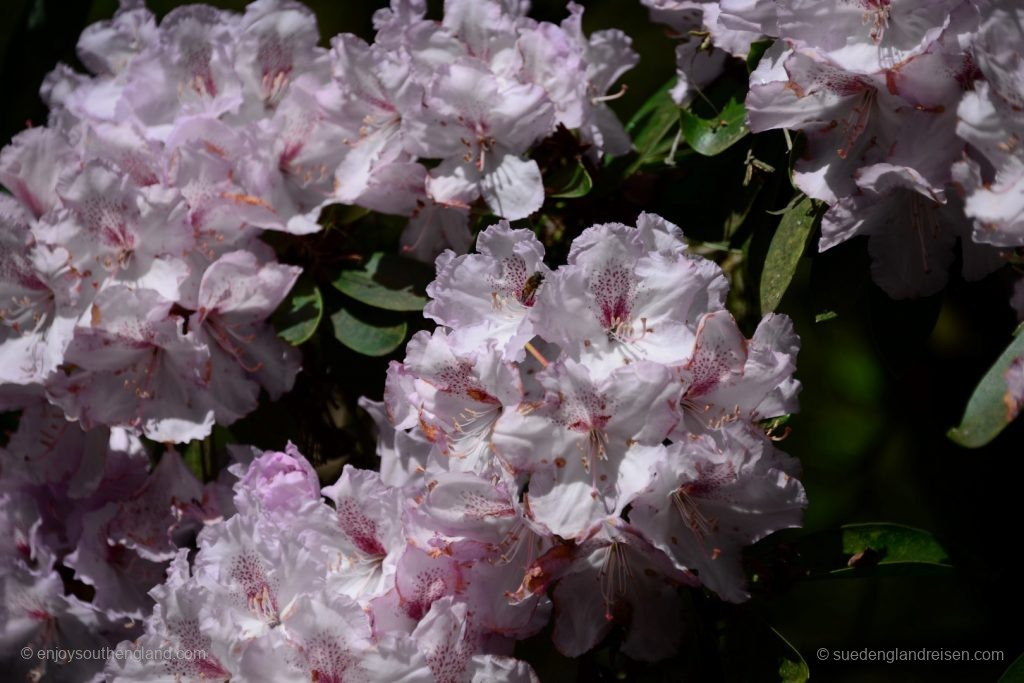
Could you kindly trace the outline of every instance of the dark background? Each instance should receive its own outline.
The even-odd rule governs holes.
[[[810,504],[805,521],[808,532],[854,522],[898,522],[931,531],[948,552],[957,573],[951,577],[904,577],[776,582],[739,609],[695,598],[689,629],[694,635],[679,659],[652,667],[606,661],[607,651],[578,663],[539,654],[544,645],[530,646],[542,680],[607,678],[613,670],[630,679],[662,680],[747,679],[728,658],[743,658],[746,645],[732,646],[708,635],[708,625],[729,621],[738,609],[744,620],[773,625],[804,655],[815,681],[993,681],[1024,649],[1024,593],[1018,556],[1024,428],[1019,420],[985,449],[966,450],[945,439],[946,430],[957,423],[973,387],[1004,347],[1016,323],[1008,302],[1011,278],[1007,270],[970,285],[954,277],[944,294],[914,302],[891,302],[867,279],[868,263],[862,239],[804,260],[780,310],[793,316],[803,342],[796,375],[803,383],[802,412],[791,421],[793,432],[781,446],[802,461]],[[328,465],[342,457],[372,467],[367,419],[353,407],[359,394],[380,398],[387,359],[365,359],[330,340],[305,347],[307,372],[292,395],[268,410],[284,417],[276,423],[257,416],[231,429],[235,436],[266,448],[279,447],[291,435],[316,462]],[[743,156],[751,144],[762,159],[779,155],[779,140],[769,135],[741,143],[736,150],[713,160],[695,159],[673,169],[647,170],[623,185],[598,187],[589,197],[563,207],[565,231],[560,244],[594,220],[633,220],[639,210],[654,210],[682,226],[685,233],[713,240],[723,217],[738,200]],[[5,142],[29,123],[45,124],[46,112],[36,92],[45,74],[60,60],[77,66],[73,47],[83,26],[113,14],[115,0],[6,0],[0,25],[0,134]],[[584,3],[586,31],[618,26],[631,35],[642,59],[639,67],[625,76],[629,92],[614,104],[624,121],[673,73],[673,40],[649,21],[638,0],[600,0]],[[818,663],[814,652],[818,649],[940,648],[1005,650],[1003,663],[841,664]],[[310,0],[325,39],[342,31],[372,36],[370,16],[383,2]],[[747,281],[755,281],[759,267],[755,258],[774,225],[763,211],[784,207],[792,190],[777,181],[752,212],[750,263],[742,266]],[[756,291],[736,280],[738,315],[748,332],[756,323]],[[559,22],[565,15],[563,2],[536,1],[532,16]],[[768,557],[776,557],[797,534],[786,533],[764,544]],[[160,16],[182,2],[150,0],[149,6]],[[837,318],[815,324],[815,313],[836,310]],[[283,241],[283,259],[297,253],[293,242]],[[246,3],[217,1],[210,4],[240,10]],[[326,239],[317,248],[331,249]]]

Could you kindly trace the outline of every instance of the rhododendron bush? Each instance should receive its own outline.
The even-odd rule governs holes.
[[[594,0],[395,0],[365,3],[96,1],[75,9],[35,0],[16,3],[0,43],[4,86],[31,94],[7,108],[0,164],[0,668],[11,681],[320,681],[787,680],[885,672],[839,660],[836,648],[1003,647],[1006,656],[964,663],[954,680],[998,675],[1024,645],[995,624],[1024,605],[1011,576],[1000,519],[1013,522],[1024,389],[1024,280],[1024,7],[1010,0]]]

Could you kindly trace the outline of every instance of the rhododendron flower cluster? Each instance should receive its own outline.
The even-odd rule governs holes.
[[[22,409],[21,422],[0,455],[0,667],[24,680],[82,681],[102,667],[103,661],[53,662],[35,655],[45,649],[95,649],[114,646],[125,637],[140,630],[136,621],[150,614],[153,603],[146,593],[164,580],[165,569],[178,548],[205,523],[231,511],[230,499],[216,482],[203,486],[188,470],[175,450],[168,450],[150,472],[150,458],[137,437],[123,429],[102,427],[86,432],[43,398],[39,390],[0,391],[0,410]],[[33,656],[16,655],[24,646]]]
[[[316,472],[292,445],[284,453],[253,453],[251,463],[233,465],[235,515],[203,528],[194,559],[179,550],[164,584],[150,591],[157,605],[141,637],[120,647],[203,651],[204,657],[157,661],[112,657],[105,672],[109,681],[189,679],[262,681],[311,680],[535,681],[531,667],[511,657],[515,641],[537,634],[554,614],[554,645],[567,656],[593,649],[613,628],[624,631],[623,653],[651,661],[672,655],[680,644],[681,588],[704,586],[730,601],[747,598],[739,554],[743,547],[778,529],[799,525],[806,499],[792,459],[777,450],[759,422],[795,410],[799,384],[792,377],[798,342],[785,316],[768,316],[748,341],[721,303],[727,286],[719,267],[689,253],[677,227],[645,213],[634,228],[619,224],[594,225],[574,242],[566,265],[550,271],[534,233],[499,223],[480,233],[477,254],[442,254],[425,313],[442,327],[413,336],[404,363],[391,363],[384,402],[362,401],[380,426],[380,473],[346,466],[337,482],[321,490]]]
[[[108,664],[105,681],[237,680],[274,682],[299,680],[536,681],[529,666],[509,657],[511,637],[538,629],[546,616],[539,598],[527,605],[509,606],[501,590],[500,549],[467,541],[456,552],[429,552],[406,537],[416,528],[411,515],[451,514],[457,504],[480,510],[476,521],[462,520],[468,534],[498,539],[515,526],[514,511],[501,507],[508,495],[484,481],[436,483],[432,490],[387,486],[378,473],[346,467],[337,483],[321,491],[316,472],[290,444],[285,453],[256,453],[251,463],[230,468],[240,477],[234,487],[237,515],[205,526],[198,539],[199,550],[190,564],[187,550],[181,550],[170,565],[166,582],[150,592],[157,605],[141,637],[121,648],[172,649],[181,655],[164,661],[114,656]],[[463,595],[479,581],[493,594]],[[448,531],[453,527],[437,523],[435,531]]]
[[[820,249],[826,250],[856,235],[868,235],[874,280],[891,295],[899,298],[932,294],[943,287],[959,239],[965,277],[975,280],[1001,264],[997,247],[1021,246],[1020,164],[1019,115],[1024,15],[1018,3],[957,0],[858,2],[839,4],[816,0],[722,0],[720,21],[723,26],[778,38],[751,75],[747,104],[749,125],[754,132],[780,128],[804,131],[807,146],[794,168],[794,183],[809,196],[829,205],[822,223]]]
[[[158,441],[182,442],[207,436],[215,422],[227,424],[254,410],[262,388],[275,398],[291,387],[299,366],[297,351],[278,339],[266,321],[295,282],[301,269],[277,263],[272,251],[257,239],[264,228],[306,233],[318,228],[301,193],[302,173],[284,163],[288,112],[317,63],[327,63],[311,13],[292,3],[269,0],[252,4],[243,16],[204,7],[181,7],[158,24],[141,3],[125,2],[114,19],[88,27],[79,41],[79,56],[95,75],[82,76],[61,65],[45,81],[42,94],[51,108],[49,125],[21,132],[0,155],[0,181],[14,197],[0,197],[0,383],[43,387],[49,400],[84,427],[106,426],[132,429]]]
[[[414,254],[430,258],[448,243],[464,250],[469,242],[468,209],[479,196],[498,215],[519,219],[540,208],[545,195],[538,165],[523,154],[560,125],[577,130],[594,155],[627,152],[630,140],[603,100],[606,89],[637,60],[625,35],[613,30],[585,38],[580,27],[582,8],[572,4],[562,26],[532,21],[519,5],[449,1],[441,23],[424,19],[425,3],[400,0],[376,15],[377,40],[372,46],[349,34],[335,37],[330,51],[321,47],[314,15],[290,0],[258,0],[240,14],[199,5],[177,8],[158,23],[140,1],[124,0],[114,19],[89,26],[79,39],[78,52],[91,77],[60,66],[47,79],[41,91],[51,110],[48,126],[23,131],[0,154],[0,181],[14,196],[0,199],[0,383],[43,386],[49,399],[88,429],[97,424],[135,429],[158,441],[181,442],[206,437],[215,423],[229,424],[255,409],[261,389],[274,399],[290,388],[299,369],[298,353],[276,337],[265,321],[291,289],[301,269],[276,263],[273,252],[258,240],[262,230],[313,233],[322,206],[341,202],[413,217],[408,238]],[[428,171],[421,158],[438,162]]]
[[[786,316],[768,315],[748,341],[722,303],[728,286],[718,265],[689,253],[678,228],[657,216],[642,213],[635,228],[615,223],[592,226],[573,242],[567,264],[552,271],[543,262],[543,248],[531,232],[500,223],[480,233],[476,255],[440,255],[425,315],[442,325],[433,332],[420,332],[409,342],[405,363],[391,363],[383,406],[372,406],[382,430],[382,474],[391,484],[426,486],[428,503],[451,481],[481,481],[503,493],[480,498],[505,518],[522,520],[514,536],[535,546],[532,559],[519,560],[517,600],[536,598],[552,588],[556,607],[555,643],[564,654],[578,655],[592,648],[616,623],[628,630],[624,652],[642,660],[671,655],[681,634],[675,629],[650,630],[678,607],[676,587],[702,584],[730,601],[746,597],[739,549],[776,529],[798,525],[805,500],[794,462],[775,448],[758,423],[795,411],[799,384],[792,376],[799,343]],[[425,549],[448,549],[469,530],[443,531],[434,523],[415,536]]]
[[[0,151],[0,671],[13,680],[104,683],[283,682],[533,683],[551,678],[809,678],[806,650],[833,636],[797,621],[777,632],[756,606],[780,598],[803,610],[807,596],[784,597],[793,581],[838,575],[857,582],[893,573],[940,575],[969,588],[972,568],[952,566],[970,524],[945,514],[935,532],[886,522],[843,524],[870,514],[921,517],[929,501],[976,488],[943,476],[909,487],[910,507],[877,494],[866,507],[847,491],[814,515],[815,534],[777,533],[802,526],[808,502],[799,461],[781,450],[803,388],[795,373],[802,342],[785,310],[800,310],[815,372],[803,374],[818,431],[838,444],[805,481],[813,489],[860,472],[864,488],[885,492],[893,464],[1011,441],[1024,405],[1024,364],[1019,333],[979,381],[944,449],[922,415],[951,413],[940,386],[960,394],[1010,325],[1010,312],[973,306],[991,287],[1015,288],[1009,303],[1024,320],[1024,275],[1006,266],[999,276],[909,305],[846,278],[868,252],[874,282],[896,299],[939,292],[955,266],[970,281],[1024,258],[1024,5],[1018,0],[647,0],[556,3],[531,16],[531,0],[385,0],[340,10],[327,0],[304,0],[363,32],[322,35],[313,11],[299,0],[247,0],[234,11],[178,0],[149,9],[144,0],[117,0],[114,16],[86,27],[76,41],[77,67],[59,64],[43,80],[40,104],[18,97],[8,117],[19,131]],[[629,98],[620,80],[640,61],[631,39],[615,27],[586,33],[583,23],[606,17],[644,41],[674,43],[676,80]],[[0,57],[23,57],[25,40],[53,35],[55,48],[34,61],[51,69],[69,25],[35,4],[20,19],[25,35],[0,35]],[[823,252],[862,234],[864,250],[844,246],[806,268],[809,235]],[[979,626],[970,601],[966,626],[941,624],[942,637]],[[636,89],[656,85],[657,59]]]
[[[310,134],[325,150],[316,157],[335,155],[327,201],[355,204],[380,212],[412,216],[402,240],[408,253],[427,261],[449,246],[463,253],[472,241],[467,222],[470,206],[480,198],[492,213],[509,220],[521,219],[540,209],[545,195],[538,162],[523,156],[531,147],[561,126],[576,131],[594,158],[630,151],[631,141],[606,103],[608,89],[638,61],[627,36],[614,28],[585,36],[581,27],[583,7],[568,2],[569,16],[559,25],[527,18],[528,3],[499,0],[446,0],[442,21],[427,20],[425,0],[392,0],[390,9],[378,10],[373,19],[378,34],[371,45],[348,33],[333,38],[330,58],[333,77],[316,95],[317,112],[324,123]]]

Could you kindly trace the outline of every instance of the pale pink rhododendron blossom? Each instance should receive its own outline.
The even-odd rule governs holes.
[[[719,20],[724,27],[776,39],[752,73],[746,103],[750,128],[754,133],[779,128],[804,132],[804,148],[793,169],[794,184],[808,196],[828,205],[821,224],[820,250],[826,250],[857,235],[867,235],[874,281],[892,297],[905,298],[930,295],[944,288],[950,267],[959,260],[965,279],[980,279],[1004,263],[999,247],[1019,246],[1019,203],[1014,201],[1020,156],[1013,104],[1019,100],[1021,15],[1014,4],[949,0],[833,3],[816,0],[721,0]]]
[[[649,236],[665,229],[644,213],[639,219],[637,229],[619,224],[604,224],[591,227],[573,242],[566,265],[550,275],[538,297],[534,312],[538,332],[548,340],[560,346],[568,356],[585,364],[593,376],[602,377],[637,360],[651,360],[670,367],[680,364],[691,355],[696,324],[703,313],[722,308],[727,284],[722,272],[715,264],[679,251],[651,245]]]
[[[690,252],[679,228],[657,216],[642,213],[635,226],[604,224],[586,229],[571,245],[567,264],[553,269],[543,263],[543,249],[531,232],[499,222],[479,234],[477,255],[441,254],[425,314],[443,325],[432,333],[420,332],[409,345],[405,362],[390,365],[383,404],[368,403],[380,430],[381,468],[391,483],[417,492],[404,517],[406,537],[420,552],[397,563],[396,595],[374,601],[375,622],[409,630],[410,611],[403,612],[403,567],[430,568],[436,595],[465,600],[497,632],[517,639],[530,634],[555,605],[554,645],[574,657],[594,647],[614,627],[625,629],[630,657],[659,660],[676,652],[679,631],[652,633],[642,627],[644,609],[653,620],[679,620],[678,588],[702,584],[733,601],[747,596],[738,550],[776,530],[799,525],[806,499],[793,460],[777,451],[759,423],[795,411],[799,384],[793,377],[799,342],[786,316],[767,316],[748,340],[723,305],[728,286],[719,266]],[[450,556],[470,563],[454,571],[444,560]],[[714,483],[700,478],[714,468]]]
[[[258,0],[238,14],[202,5],[180,6],[158,22],[140,0],[124,0],[113,18],[86,28],[79,41],[78,52],[91,76],[60,65],[47,77],[41,92],[51,111],[47,126],[23,131],[0,154],[0,182],[12,194],[0,202],[0,360],[0,382],[44,386],[49,398],[82,424],[127,428],[164,443],[207,437],[214,424],[229,425],[254,410],[262,390],[274,400],[293,386],[300,354],[277,338],[265,321],[292,289],[300,269],[280,264],[259,238],[266,229],[304,235],[317,231],[321,208],[338,202],[411,217],[403,245],[411,256],[429,260],[448,246],[464,252],[469,245],[468,213],[477,199],[500,218],[521,219],[540,209],[545,197],[539,165],[529,157],[530,148],[563,126],[577,131],[592,158],[628,152],[632,144],[606,103],[608,90],[637,60],[627,36],[614,29],[583,35],[580,6],[571,3],[561,25],[530,20],[521,4],[448,0],[442,22],[425,19],[425,2],[399,0],[374,15],[377,39],[369,45],[349,33],[336,37],[323,49],[314,15],[292,0]]]
[[[471,207],[480,201],[494,215],[515,221],[538,211],[546,198],[539,165],[528,156],[531,148],[561,126],[578,132],[592,158],[628,153],[632,144],[606,102],[616,81],[638,61],[629,38],[615,29],[584,35],[581,28],[582,6],[569,2],[567,18],[559,24],[536,21],[527,16],[528,2],[446,0],[441,21],[427,19],[424,0],[395,0],[374,14],[375,39],[371,45],[347,33],[334,38],[330,54],[332,79],[314,94],[321,127],[343,141],[333,161],[333,185],[325,202],[342,202],[411,218],[402,238],[405,252],[427,261],[448,247],[464,253],[472,241],[467,225]],[[318,127],[312,128],[312,139],[318,139]]]
[[[954,168],[954,174],[965,194],[965,211],[973,221],[974,239],[981,243],[1018,247],[1024,244],[1024,150],[1020,144],[1024,129],[1020,112],[1024,102],[1024,62],[1019,49],[1024,41],[1024,8],[1013,2],[997,2],[985,14],[973,43],[976,63],[984,79],[965,95],[957,110],[958,119],[957,134],[971,145]]]
[[[432,300],[424,307],[424,315],[454,331],[448,335],[449,343],[456,348],[471,350],[489,342],[495,343],[505,359],[516,361],[522,360],[525,355],[524,344],[534,336],[532,320],[528,313],[535,303],[539,285],[550,271],[543,262],[544,248],[532,232],[512,229],[504,220],[480,234],[476,241],[476,253],[459,256],[448,250],[436,262],[437,276],[426,291]],[[478,288],[481,281],[487,281],[487,288]]]
[[[73,338],[76,319],[81,313],[77,292],[77,278],[67,262],[68,254],[64,248],[33,247],[30,229],[31,215],[17,201],[7,196],[0,196],[0,301],[4,301],[0,308],[0,383],[28,385],[40,382],[60,365],[65,351]]]
[[[234,486],[238,514],[206,525],[198,536],[199,551],[190,563],[187,551],[180,550],[169,567],[166,581],[149,592],[156,605],[139,639],[121,644],[120,648],[174,647],[182,656],[162,661],[112,658],[107,665],[106,681],[203,679],[268,681],[299,680],[536,681],[529,666],[508,656],[502,643],[509,637],[498,625],[515,621],[495,621],[482,598],[470,599],[463,577],[498,554],[455,551],[449,557],[426,553],[403,529],[403,509],[425,492],[421,489],[388,487],[376,473],[347,467],[337,482],[319,492],[309,463],[292,445],[284,453],[260,453],[249,465],[232,468],[240,477]],[[468,533],[489,536],[484,530],[464,521]],[[535,620],[526,636],[540,630],[547,618]],[[506,604],[506,611],[525,614],[527,607]],[[200,649],[204,656],[188,658],[183,651]],[[449,504],[438,500],[438,511]]]
[[[698,582],[691,574],[673,567],[669,558],[626,521],[615,516],[596,521],[580,542],[572,546],[557,545],[530,566],[530,579],[523,585],[535,593],[554,587],[555,622],[552,637],[557,650],[568,656],[579,656],[596,646],[617,626],[628,626],[628,633],[622,645],[623,654],[642,660],[657,660],[676,654],[683,637],[683,628],[666,628],[665,624],[679,624],[682,618],[682,587],[698,586]]]
[[[0,452],[0,622],[0,664],[13,676],[61,681],[87,680],[103,666],[96,659],[59,662],[16,655],[25,646],[34,651],[58,648],[98,649],[112,646],[140,630],[140,619],[151,614],[154,600],[146,593],[163,582],[168,562],[200,527],[233,511],[230,498],[220,483],[201,484],[185,466],[176,450],[166,450],[151,472],[149,456],[138,438],[125,429],[98,427],[87,432],[76,422],[67,421],[61,409],[48,403],[38,388],[7,387],[0,392],[0,410],[22,409],[19,425]]]
[[[106,680],[306,680],[536,681],[530,666],[511,657],[515,641],[536,636],[552,619],[554,647],[570,657],[585,653],[614,631],[623,633],[623,652],[640,660],[656,660],[675,655],[681,642],[682,590],[703,586],[734,602],[748,596],[740,555],[742,548],[779,529],[799,525],[806,500],[795,461],[776,449],[760,421],[795,411],[799,383],[792,377],[799,343],[786,316],[769,316],[748,341],[722,306],[726,285],[718,266],[691,253],[676,226],[645,213],[636,227],[610,223],[584,232],[572,247],[568,264],[550,270],[532,233],[500,222],[480,234],[481,254],[440,256],[427,312],[446,323],[409,341],[405,362],[390,365],[384,403],[362,402],[378,424],[381,473],[345,466],[337,481],[321,489],[314,469],[291,443],[284,452],[235,451],[233,516],[208,521],[199,533],[196,556],[159,545],[159,560],[173,558],[165,582],[148,591],[156,605],[137,640],[120,644],[126,651],[160,645],[204,650],[197,660],[144,661],[113,657],[107,664]],[[625,331],[647,317],[666,338],[645,347]],[[573,282],[580,299],[552,296],[562,281]]]
[[[565,265],[548,264],[535,233],[508,222],[532,216],[546,201],[540,167],[530,151],[561,127],[576,132],[590,161],[630,151],[630,139],[607,105],[621,76],[638,61],[627,36],[615,29],[584,35],[581,6],[569,2],[562,23],[534,21],[525,2],[446,0],[440,20],[428,19],[422,0],[397,0],[375,14],[373,44],[346,33],[322,47],[313,14],[292,0],[258,0],[239,13],[199,5],[178,8],[158,22],[139,0],[123,0],[115,18],[87,28],[77,46],[88,76],[60,65],[42,86],[50,121],[19,134],[0,156],[0,281],[0,410],[20,410],[19,426],[4,446],[0,483],[0,662],[25,677],[106,681],[537,681],[530,666],[514,657],[516,643],[550,628],[555,648],[579,656],[615,633],[628,656],[650,662],[675,655],[682,640],[684,589],[704,587],[733,602],[748,597],[741,549],[777,530],[799,525],[806,499],[794,461],[776,449],[762,422],[797,411],[799,340],[785,315],[767,316],[748,339],[725,307],[728,285],[721,267],[691,252],[679,228],[653,213],[588,228],[572,242]],[[292,388],[300,354],[277,337],[268,321],[301,275],[260,239],[265,231],[312,234],[324,206],[339,203],[406,216],[405,250],[437,264],[424,313],[438,328],[416,333],[387,373],[383,402],[360,401],[378,426],[379,472],[346,465],[329,486],[291,442],[280,452],[234,447],[231,465],[205,484],[192,473],[207,466],[165,445],[203,439],[254,411],[263,392],[274,400]],[[755,31],[722,25],[718,3],[651,2],[672,26],[706,28],[715,51],[742,56]],[[19,649],[117,646],[120,657],[66,664],[14,659]],[[482,209],[497,216],[470,253],[469,214]],[[923,172],[921,183],[940,195],[942,179]],[[171,649],[170,659],[126,655]]]
[[[648,471],[634,466],[646,459],[645,447],[659,444],[666,438],[678,419],[676,404],[680,386],[666,366],[640,361],[612,373],[596,383],[583,365],[568,359],[551,364],[536,377],[547,392],[542,402],[530,406],[530,411],[510,411],[494,426],[493,443],[504,464],[516,474],[529,474],[529,504],[533,519],[552,533],[569,539],[581,536],[594,520],[608,514],[619,514],[635,492],[647,483]]]
[[[635,527],[669,556],[677,568],[695,573],[703,584],[727,600],[739,601],[747,597],[738,555],[742,548],[779,529],[799,526],[806,499],[802,486],[795,476],[799,466],[795,461],[776,449],[764,435],[741,423],[736,423],[711,434],[672,444],[660,461],[651,485],[635,498],[629,517]]]
[[[79,55],[93,74],[85,77],[61,65],[48,77],[42,93],[51,110],[47,127],[27,129],[0,153],[0,182],[13,194],[0,204],[3,250],[0,260],[0,353],[3,383],[42,387],[48,399],[84,427],[124,428],[162,442],[183,442],[208,436],[215,423],[230,424],[254,410],[261,390],[276,398],[292,387],[300,355],[278,338],[266,320],[292,288],[300,269],[276,263],[273,252],[257,239],[267,229],[304,233],[320,229],[315,220],[325,193],[313,191],[314,176],[301,150],[269,143],[289,139],[300,100],[329,77],[327,52],[316,45],[319,35],[311,12],[286,0],[261,0],[239,15],[201,6],[179,8],[158,23],[141,2],[124,2],[113,19],[90,26],[79,40]]]

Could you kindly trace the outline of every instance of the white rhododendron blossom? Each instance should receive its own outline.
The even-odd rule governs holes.
[[[775,448],[774,427],[798,409],[797,336],[788,317],[771,313],[744,332],[725,306],[730,285],[721,267],[691,251],[679,227],[653,213],[583,229],[556,267],[535,232],[509,223],[536,214],[546,201],[538,143],[578,137],[573,155],[591,166],[632,149],[630,138],[607,104],[638,57],[621,30],[583,33],[583,7],[569,1],[561,24],[531,20],[525,0],[445,0],[439,19],[429,18],[425,0],[396,0],[373,15],[374,42],[343,33],[323,48],[313,13],[293,0],[257,0],[240,13],[189,4],[157,20],[141,0],[122,0],[115,17],[86,28],[77,46],[88,76],[59,65],[41,88],[50,113],[47,125],[22,131],[0,154],[0,295],[0,414],[18,422],[0,440],[0,664],[26,681],[386,681],[534,683],[538,676],[516,654],[516,643],[546,632],[562,655],[579,657],[613,634],[630,658],[653,662],[678,653],[688,589],[704,589],[735,603],[751,595],[741,560],[743,548],[778,530],[799,526],[807,502],[796,461]],[[403,359],[388,366],[382,401],[360,400],[378,427],[379,470],[314,468],[294,444],[269,452],[236,445],[219,461],[214,441],[240,438],[224,429],[293,388],[302,354],[278,336],[269,320],[297,283],[302,268],[280,263],[266,231],[300,236],[318,232],[321,210],[335,203],[407,217],[404,251],[436,263],[422,315],[437,325],[411,335]],[[956,89],[944,80],[920,89],[869,70],[835,80],[850,64],[873,63],[856,44],[813,46],[811,39],[770,54],[766,63],[804,84],[777,94],[872,127],[870,144],[844,128],[816,131],[819,146],[845,145],[849,176],[813,164],[797,172],[833,203],[830,234],[881,233],[885,220],[866,209],[921,195],[941,219],[962,206],[976,220],[975,198],[954,196],[949,168],[957,161],[961,186],[1001,165],[980,150],[915,150],[915,143],[954,120],[930,107]],[[715,76],[728,56],[741,57],[766,25],[731,26],[719,2],[648,1],[652,14],[689,39],[679,54],[701,66],[681,73],[678,101]],[[913,16],[887,54],[946,66],[951,79],[969,72],[950,55],[973,21],[950,1]],[[46,651],[117,648],[109,660],[51,661]],[[470,252],[469,215],[483,210],[497,217]],[[888,130],[886,116],[909,103],[916,121]],[[981,69],[1011,69],[995,51]],[[1020,384],[1016,366],[1007,377],[1012,397]]]
[[[944,287],[958,241],[964,278],[979,279],[1003,263],[998,247],[1021,246],[1018,178],[1020,161],[1018,113],[1021,67],[1022,15],[1015,3],[951,0],[832,3],[821,0],[721,0],[719,22],[727,28],[776,39],[751,75],[746,104],[750,129],[757,132],[780,128],[804,132],[806,145],[793,170],[794,183],[803,193],[828,205],[821,224],[820,250],[826,250],[857,235],[868,235],[874,281],[893,298],[931,295]]]
[[[347,33],[332,40],[332,79],[316,96],[323,120],[342,134],[332,189],[324,201],[355,204],[383,212],[411,216],[403,238],[403,248],[418,259],[429,260],[448,247],[464,252],[472,240],[468,228],[469,208],[480,199],[493,214],[513,221],[540,210],[545,194],[539,165],[527,156],[530,148],[562,126],[578,132],[591,157],[624,154],[632,148],[628,136],[606,103],[612,86],[638,59],[627,36],[614,28],[585,36],[581,27],[582,6],[567,3],[568,17],[559,24],[536,21],[525,15],[529,4],[499,0],[445,0],[442,21],[427,19],[425,0],[392,0],[390,7],[374,13],[375,39],[371,45]]]
[[[806,501],[795,461],[776,449],[760,421],[795,411],[799,383],[792,377],[799,342],[785,316],[767,316],[748,341],[722,306],[726,288],[718,266],[690,253],[677,226],[645,213],[636,226],[596,225],[574,241],[567,264],[550,271],[532,233],[497,223],[480,234],[480,254],[440,256],[427,313],[446,323],[409,341],[405,362],[391,364],[383,403],[362,402],[379,424],[381,473],[345,466],[335,483],[321,489],[315,470],[292,444],[283,452],[235,451],[233,502],[201,503],[199,491],[150,486],[141,493],[152,515],[191,499],[190,514],[207,511],[194,556],[176,548],[165,532],[181,525],[126,527],[117,520],[127,503],[106,504],[85,516],[80,544],[65,561],[89,585],[121,587],[90,606],[107,618],[131,613],[134,604],[155,604],[136,639],[122,642],[101,676],[103,681],[293,680],[536,681],[532,668],[510,656],[515,641],[535,636],[553,620],[552,641],[561,653],[575,657],[595,647],[614,629],[623,633],[622,652],[644,661],[675,655],[682,640],[682,588],[703,586],[732,602],[748,597],[740,556],[742,548],[779,529],[799,526]],[[95,533],[140,555],[131,572],[97,552]],[[12,504],[5,521],[33,540],[33,510]],[[169,647],[182,655],[166,661],[130,656],[130,652]],[[166,477],[178,460],[171,450],[150,477]],[[10,563],[30,552],[15,546]],[[167,578],[136,575],[145,567]],[[41,410],[60,413],[37,398]]]
[[[0,182],[11,194],[0,199],[0,383],[43,386],[49,398],[82,424],[126,428],[165,443],[207,437],[214,424],[229,425],[254,410],[261,390],[274,399],[292,388],[300,355],[274,335],[266,320],[293,287],[301,269],[280,264],[259,238],[266,229],[302,235],[317,231],[321,208],[339,202],[410,217],[404,245],[413,257],[430,260],[448,246],[464,251],[470,244],[469,209],[478,199],[498,216],[519,220],[540,209],[545,195],[539,167],[528,151],[562,125],[577,131],[593,158],[630,151],[629,138],[605,102],[607,90],[637,61],[628,37],[614,29],[585,36],[580,27],[582,8],[572,3],[561,26],[532,20],[518,3],[448,1],[442,22],[425,19],[425,2],[398,0],[375,15],[377,39],[371,46],[347,33],[322,48],[314,14],[292,0],[258,0],[239,14],[197,4],[178,8],[158,22],[140,0],[123,0],[114,18],[89,26],[79,39],[78,54],[92,75],[82,75],[61,64],[47,77],[41,92],[51,111],[47,126],[24,130],[0,154]]]
[[[199,534],[197,553],[191,563],[184,548],[171,561],[166,581],[149,592],[156,605],[139,639],[121,644],[121,649],[172,648],[181,655],[167,661],[112,657],[107,665],[104,681],[246,680],[271,682],[291,680],[536,681],[531,667],[508,656],[502,641],[535,633],[545,624],[548,604],[540,598],[511,606],[501,589],[514,590],[520,577],[493,573],[505,563],[497,542],[522,524],[510,502],[488,492],[491,483],[472,476],[447,497],[438,485],[425,500],[420,486],[391,487],[383,483],[377,473],[347,467],[337,483],[320,491],[311,466],[292,445],[285,453],[259,453],[249,465],[231,468],[241,478],[233,485],[237,515],[208,524]],[[468,538],[454,551],[438,554],[414,540],[414,522],[403,523],[403,512],[437,520],[436,531],[451,531],[439,520],[453,517],[454,511],[479,509],[477,518],[457,516]],[[471,597],[468,588],[475,573],[497,595]]]
[[[186,467],[177,451],[167,449],[151,472],[146,450],[138,438],[125,429],[100,427],[85,432],[78,423],[67,421],[61,409],[48,403],[39,389],[6,388],[0,391],[0,410],[22,409],[20,423],[0,453],[0,664],[12,678],[27,680],[86,681],[104,665],[100,660],[55,661],[38,652],[58,648],[102,649],[140,631],[140,619],[152,613],[153,600],[147,593],[163,582],[168,563],[199,527],[232,512],[229,488],[215,481],[203,486]],[[31,656],[18,656],[23,647],[33,652]]]
[[[971,145],[954,168],[954,175],[964,188],[966,213],[973,221],[974,239],[981,243],[1018,247],[1024,245],[1024,148],[1021,144],[1024,128],[1021,112],[1024,102],[1024,62],[1020,49],[1024,41],[1024,7],[1012,2],[994,2],[985,12],[973,44],[975,61],[984,79],[976,83],[973,91],[966,93],[957,110],[958,119],[957,134]]]
[[[573,657],[591,649],[616,624],[627,631],[625,648],[632,657],[656,660],[676,652],[679,631],[650,632],[641,625],[679,618],[676,588],[702,584],[731,601],[747,597],[738,551],[775,530],[799,525],[806,500],[795,461],[775,449],[759,422],[796,411],[799,383],[793,377],[799,341],[785,315],[766,316],[751,339],[745,338],[723,305],[728,285],[718,265],[690,253],[678,228],[657,216],[642,213],[635,227],[612,223],[590,227],[572,243],[567,264],[552,270],[543,263],[543,249],[531,232],[498,223],[480,233],[478,254],[441,254],[425,314],[442,324],[435,332],[419,332],[408,345],[405,362],[390,365],[383,404],[366,403],[381,430],[380,453],[389,484],[415,491],[404,518],[407,541],[426,551],[412,568],[434,557],[435,593],[465,600],[498,633],[518,638],[529,634],[549,598],[555,602],[554,644]],[[411,626],[402,582],[406,557],[397,563],[396,595],[374,600],[389,624]],[[453,579],[447,557],[466,559]],[[382,545],[378,557],[392,556]]]
[[[125,2],[113,19],[90,26],[79,39],[79,54],[92,77],[59,66],[44,83],[43,95],[51,109],[48,126],[23,131],[0,154],[0,182],[13,194],[0,202],[0,295],[0,382],[42,388],[49,400],[84,427],[123,428],[165,443],[207,437],[215,423],[229,424],[255,410],[261,389],[276,398],[292,387],[300,354],[276,336],[266,320],[293,287],[301,269],[277,263],[273,252],[257,239],[263,229],[305,233],[320,229],[315,221],[320,199],[308,188],[310,172],[298,166],[301,150],[277,146],[298,123],[289,119],[308,87],[327,78],[327,52],[316,45],[319,38],[313,14],[294,2],[263,0],[239,15],[201,6],[176,9],[159,23],[139,2]]]

